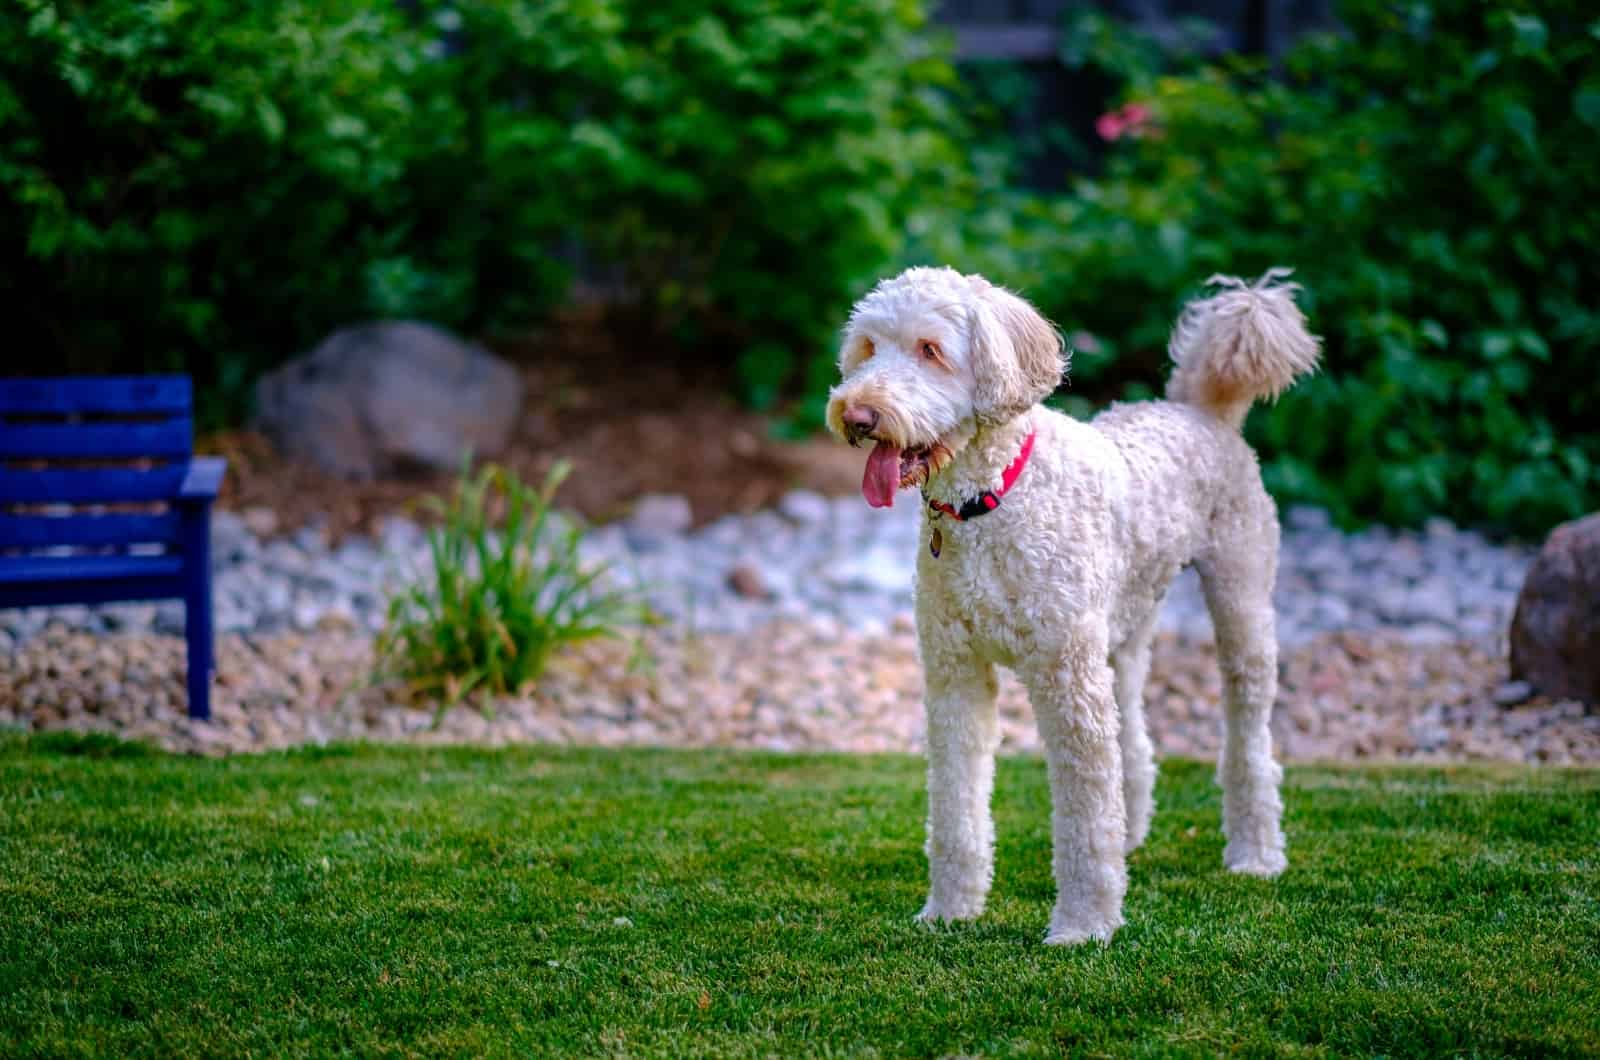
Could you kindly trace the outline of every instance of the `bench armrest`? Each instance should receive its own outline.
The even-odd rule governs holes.
[[[208,502],[214,500],[219,492],[226,468],[226,459],[219,457],[192,457],[186,475],[179,489],[178,501],[197,501]]]

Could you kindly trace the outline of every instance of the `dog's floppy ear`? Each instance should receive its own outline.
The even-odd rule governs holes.
[[[976,381],[974,407],[979,418],[1000,422],[1014,417],[1047,398],[1059,384],[1065,365],[1061,340],[1053,326],[1021,297],[974,277],[975,295],[971,304],[971,347]]]

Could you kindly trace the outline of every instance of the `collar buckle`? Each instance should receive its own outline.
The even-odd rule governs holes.
[[[929,519],[936,519],[946,514],[958,522],[964,522],[993,511],[1000,506],[1001,498],[1012,488],[1030,457],[1037,432],[1027,435],[1017,457],[1004,471],[1000,488],[996,490],[985,490],[976,497],[963,502],[959,508],[929,497],[924,489],[923,496],[931,513]]]

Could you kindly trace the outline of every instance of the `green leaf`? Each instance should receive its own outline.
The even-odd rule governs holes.
[[[1517,335],[1517,347],[1538,360],[1548,362],[1551,358],[1551,350],[1543,337],[1536,332],[1529,330],[1522,330]]]
[[[615,131],[595,121],[581,121],[573,126],[570,134],[572,142],[583,146],[599,154],[614,165],[620,165],[627,159],[628,149]]]
[[[1600,84],[1592,82],[1583,85],[1575,93],[1573,99],[1573,111],[1581,121],[1595,129],[1600,129]]]
[[[1505,360],[1498,363],[1495,369],[1497,378],[1503,391],[1509,394],[1520,394],[1526,390],[1530,373],[1526,363],[1516,360]]]
[[[281,111],[271,100],[261,96],[257,101],[256,108],[257,116],[264,134],[269,142],[276,143],[282,139],[285,129],[285,120]]]
[[[1502,331],[1485,332],[1480,343],[1480,348],[1484,356],[1491,361],[1498,360],[1508,355],[1512,350],[1514,345],[1512,336]]]
[[[1522,54],[1532,54],[1544,51],[1548,38],[1548,32],[1544,21],[1536,15],[1528,14],[1511,14],[1508,18],[1514,33],[1518,52]]]
[[[1530,154],[1538,154],[1536,123],[1533,113],[1524,105],[1517,102],[1507,102],[1502,106],[1501,115],[1505,126],[1516,135]]]
[[[350,113],[335,113],[328,118],[325,124],[326,131],[330,138],[337,140],[353,140],[363,138],[368,133],[368,125],[360,116]]]

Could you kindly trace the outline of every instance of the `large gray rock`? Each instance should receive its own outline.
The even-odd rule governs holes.
[[[382,321],[341,328],[311,351],[263,377],[255,388],[256,424],[286,454],[311,461],[333,473],[353,479],[372,479],[423,468],[454,471],[468,449],[476,455],[493,455],[507,444],[522,404],[522,377],[508,364],[481,348],[432,325],[407,321]]]
[[[1557,527],[1551,534],[1526,575],[1510,630],[1511,671],[1513,678],[1523,680],[1548,696],[1600,703],[1600,512]]]

